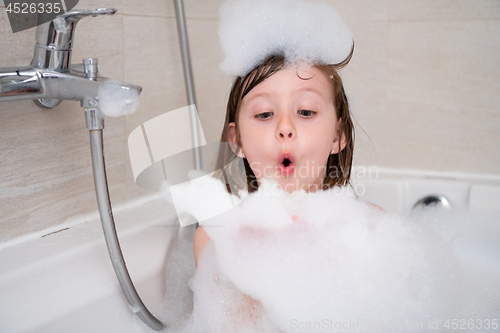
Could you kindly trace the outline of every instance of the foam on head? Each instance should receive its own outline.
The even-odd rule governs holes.
[[[229,0],[221,6],[220,15],[219,36],[222,48],[225,54],[225,59],[220,65],[221,70],[228,75],[244,76],[268,56],[272,54],[283,54],[288,62],[304,61],[313,63],[334,64],[339,63],[346,59],[350,53],[353,43],[349,29],[332,6],[326,4],[312,3],[299,0]]]

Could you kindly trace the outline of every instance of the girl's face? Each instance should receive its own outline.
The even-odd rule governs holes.
[[[335,154],[345,147],[345,140],[339,145],[338,133],[339,121],[336,116],[330,79],[317,67],[306,65],[299,65],[280,70],[253,88],[241,101],[239,119],[240,147],[259,182],[263,177],[274,180],[286,191],[290,193],[295,190],[302,189],[312,192],[322,188],[328,158],[333,148]],[[235,123],[229,123],[229,141],[238,144],[235,132]]]

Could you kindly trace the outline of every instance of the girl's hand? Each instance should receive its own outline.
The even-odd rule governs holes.
[[[254,321],[258,319],[261,311],[261,306],[260,302],[257,301],[247,295],[243,295],[243,298],[241,308],[239,309],[239,313],[242,317],[243,319],[248,320],[252,320]]]

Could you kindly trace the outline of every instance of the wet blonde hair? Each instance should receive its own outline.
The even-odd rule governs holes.
[[[354,44],[349,56],[339,64],[315,64],[326,76],[330,78],[337,119],[341,119],[339,126],[339,143],[344,134],[346,146],[336,154],[330,154],[327,163],[323,185],[323,189],[327,189],[336,185],[346,185],[350,184],[354,145],[354,127],[351,119],[348,100],[338,71],[347,65],[353,54]],[[222,143],[228,142],[229,123],[235,122],[236,143],[241,146],[240,134],[238,125],[241,101],[255,86],[285,67],[286,63],[284,56],[274,53],[243,77],[237,77],[232,87],[228,101],[226,115],[220,141]],[[215,167],[215,177],[225,182],[228,192],[236,194],[241,189],[246,190],[250,193],[258,190],[258,182],[247,160],[238,158],[239,146],[233,151],[230,146],[221,144],[219,149]],[[311,79],[301,77],[297,74],[302,79]]]

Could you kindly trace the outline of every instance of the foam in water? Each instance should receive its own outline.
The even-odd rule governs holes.
[[[228,75],[243,76],[272,53],[282,53],[289,62],[301,60],[316,63],[334,64],[342,61],[349,55],[353,43],[349,29],[340,18],[332,6],[325,4],[307,2],[300,0],[230,0],[222,5],[220,11],[219,39],[226,58],[220,65],[221,70]]]
[[[99,109],[103,115],[114,117],[135,113],[139,106],[139,92],[133,89],[128,89],[121,86],[121,82],[112,80],[107,80],[98,91]]]
[[[202,223],[211,240],[200,255],[198,268],[188,284],[193,292],[193,313],[168,332],[319,332],[326,331],[347,332],[355,328],[377,332],[411,331],[420,332],[427,331],[429,323],[439,320],[441,330],[446,318],[497,318],[498,312],[491,311],[499,305],[498,284],[492,281],[490,285],[477,288],[476,275],[466,270],[459,264],[451,246],[434,232],[395,215],[378,211],[359,201],[344,187],[313,193],[297,191],[290,194],[279,189],[276,184],[263,179],[257,192],[250,194],[234,209]],[[219,181],[208,178],[203,187],[192,188],[198,195],[223,196]],[[343,323],[350,323],[349,328],[342,327]],[[183,208],[189,213],[189,204]]]

